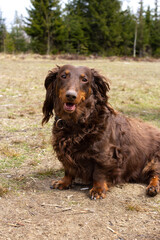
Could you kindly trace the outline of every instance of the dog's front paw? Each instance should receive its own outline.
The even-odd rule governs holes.
[[[106,197],[106,193],[108,190],[108,188],[106,182],[97,182],[95,184],[94,182],[93,188],[90,190],[90,194],[91,200],[102,199],[104,199]]]
[[[106,193],[101,189],[97,189],[93,187],[90,191],[90,194],[91,200],[104,199],[106,197]]]
[[[147,195],[148,195],[152,197],[156,196],[158,194],[159,190],[159,186],[153,186],[149,185],[146,189],[146,191]]]
[[[159,177],[157,176],[155,176],[151,178],[150,181],[149,185],[147,186],[146,191],[147,195],[151,196],[152,197],[153,197],[158,194],[158,193],[160,190],[159,181]]]
[[[50,188],[53,189],[60,189],[58,190],[68,189],[69,187],[69,185],[68,185],[61,180],[57,180],[59,181],[52,181]]]
[[[60,180],[52,181],[52,183],[50,187],[52,188],[50,189],[60,189],[58,190],[68,189],[70,186],[72,182],[72,178],[68,176],[65,176],[64,178]]]

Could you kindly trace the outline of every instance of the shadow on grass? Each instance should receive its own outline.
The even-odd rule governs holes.
[[[64,176],[64,172],[63,169],[46,169],[42,169],[27,175],[22,175],[16,174],[12,175],[2,174],[0,178],[0,184],[1,182],[0,189],[0,196],[2,196],[9,192],[26,191],[37,191],[44,190],[42,191],[50,190],[50,184],[53,178],[54,179],[59,179],[63,177]]]
[[[58,178],[58,177],[60,178],[64,176],[64,170],[62,169],[54,170],[56,169],[49,169],[47,170],[44,169],[40,170],[33,174],[32,177],[39,179],[43,179],[52,177],[54,178]]]
[[[14,194],[18,192],[40,192],[38,191],[46,192],[51,191],[50,186],[53,179],[57,180],[61,179],[64,175],[64,170],[62,169],[57,170],[53,169],[50,169],[46,170],[41,170],[29,175],[18,175],[11,176],[8,178],[4,176],[4,178],[0,177],[1,186],[0,184],[0,197],[2,197],[7,194]],[[89,193],[89,189],[91,188],[91,184],[86,184],[74,182],[73,183],[70,189],[72,191],[81,191],[86,192],[87,196]]]

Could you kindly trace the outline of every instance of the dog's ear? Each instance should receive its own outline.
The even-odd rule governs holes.
[[[110,90],[109,81],[107,78],[99,74],[96,70],[92,69],[91,69],[93,77],[92,86],[93,93],[98,100],[102,102],[107,102],[108,99],[107,92]]]
[[[59,68],[58,66],[57,68],[55,68],[51,71],[50,71],[45,80],[44,87],[45,85],[46,91],[46,97],[43,106],[43,113],[44,117],[42,121],[42,124],[47,123],[52,115],[53,117],[53,112],[54,106],[56,95],[56,80]]]

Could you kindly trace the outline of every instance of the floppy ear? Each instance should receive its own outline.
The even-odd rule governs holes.
[[[45,85],[46,91],[46,97],[43,106],[43,113],[44,117],[42,121],[42,124],[47,123],[52,115],[53,117],[53,112],[54,106],[56,95],[56,79],[58,72],[59,68],[56,68],[51,71],[50,71],[45,80],[44,87]]]
[[[93,77],[92,87],[93,93],[97,99],[101,102],[105,102],[106,103],[108,99],[107,92],[110,90],[109,81],[108,79],[98,73],[98,72],[93,69],[90,71],[92,71]]]

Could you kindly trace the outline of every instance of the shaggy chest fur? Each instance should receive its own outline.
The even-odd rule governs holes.
[[[93,147],[95,143],[98,139],[101,139],[101,137],[103,130],[101,129],[98,130],[96,126],[94,125],[87,126],[87,128],[81,125],[77,125],[73,127],[70,127],[72,126],[62,129],[60,129],[55,126],[53,128],[53,147],[57,154],[58,159],[60,160],[67,171],[68,172],[72,175],[82,179],[87,182],[91,180],[92,178],[92,174],[94,169],[94,165],[96,161],[96,156],[99,155],[100,149],[96,149]]]

